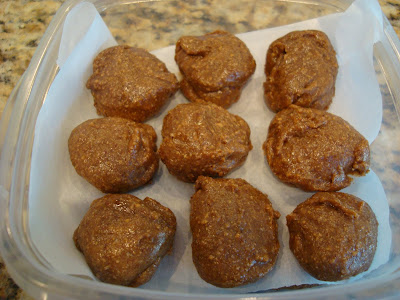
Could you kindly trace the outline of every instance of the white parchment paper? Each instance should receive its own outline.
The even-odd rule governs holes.
[[[279,182],[270,171],[261,147],[266,137],[269,124],[274,115],[264,103],[263,90],[265,57],[269,44],[277,38],[293,30],[318,29],[326,32],[338,54],[339,72],[336,85],[336,94],[329,111],[347,120],[371,142],[378,135],[382,117],[382,101],[372,62],[373,44],[379,40],[382,33],[382,19],[379,5],[376,1],[358,0],[346,12],[281,27],[240,34],[240,38],[247,44],[257,63],[256,72],[244,89],[240,100],[229,109],[230,113],[238,114],[249,123],[253,148],[244,165],[230,174],[232,178],[243,178],[269,196],[274,208],[280,212],[279,226],[280,252],[275,268],[264,278],[253,284],[232,289],[220,289],[205,283],[198,275],[192,262],[191,251],[191,237],[189,225],[189,200],[194,191],[193,184],[183,183],[172,177],[162,163],[152,183],[131,193],[142,199],[148,196],[171,208],[176,215],[178,225],[173,254],[164,258],[157,272],[151,281],[140,288],[175,292],[228,293],[250,292],[298,284],[321,283],[302,270],[288,248],[288,234],[285,217],[300,203],[312,195]],[[76,173],[69,159],[67,142],[72,129],[85,120],[97,117],[90,92],[84,86],[91,73],[93,58],[102,50],[116,43],[94,7],[88,3],[82,3],[72,10],[66,20],[59,53],[58,63],[61,68],[50,89],[37,120],[32,157],[29,196],[29,223],[32,239],[38,251],[55,270],[63,273],[93,276],[82,255],[75,247],[72,240],[73,233],[92,201],[104,195]],[[353,184],[342,191],[358,196],[373,208],[379,222],[378,247],[372,266],[367,273],[388,261],[391,244],[391,232],[389,224],[389,209],[384,190],[377,175],[372,170],[367,176],[355,179]],[[162,120],[167,111],[187,101],[179,91],[160,114],[147,122],[154,127],[158,135],[160,145]],[[169,70],[178,75],[179,71],[174,60],[174,46],[152,52],[165,62]],[[366,274],[361,274],[349,281],[356,280]]]

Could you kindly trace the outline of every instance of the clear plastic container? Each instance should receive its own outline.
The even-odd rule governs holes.
[[[63,23],[68,11],[82,1],[72,0],[65,3],[56,14],[42,39],[28,68],[11,94],[2,116],[0,131],[0,142],[2,146],[0,166],[0,251],[9,272],[19,286],[32,296],[39,299],[53,299],[75,298],[84,299],[107,298],[198,299],[264,298],[273,299],[349,298],[400,298],[400,123],[398,114],[400,102],[400,42],[388,20],[384,17],[384,39],[374,46],[374,61],[383,101],[383,121],[379,135],[371,146],[371,167],[381,180],[390,206],[390,223],[392,231],[392,248],[389,262],[357,282],[328,286],[310,286],[299,289],[286,289],[249,294],[212,295],[200,294],[180,294],[117,286],[59,273],[34,249],[28,228],[30,165],[36,118],[58,69],[56,64]],[[332,1],[291,0],[285,1],[250,0],[236,1],[206,1],[196,0],[185,2],[179,1],[91,0],[101,14],[118,42],[146,48],[151,50],[174,44],[182,34],[199,34],[219,28],[238,33],[287,24],[345,10],[351,4],[352,0]],[[201,9],[203,5],[212,6],[205,15]]]

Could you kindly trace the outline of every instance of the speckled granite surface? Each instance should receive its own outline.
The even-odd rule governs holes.
[[[195,11],[189,6],[194,0],[181,3],[170,8],[152,10],[151,5],[146,4],[136,7],[135,16],[130,15],[129,10],[110,9],[102,13],[102,15],[118,42],[145,47],[150,50],[158,48],[174,43],[182,32],[194,34],[213,30],[220,25],[233,32],[240,32],[255,29],[282,25],[307,18],[311,18],[331,13],[332,9],[323,9],[305,8],[295,4],[287,5],[270,5],[266,2],[256,1],[248,1],[249,5],[245,7],[238,7],[237,0],[225,1],[231,8],[229,15],[211,0],[202,0],[196,1],[200,4]],[[0,115],[3,110],[8,97],[19,79],[27,67],[40,39],[56,11],[64,1],[60,0],[47,1],[37,0],[33,1],[21,0],[10,1],[0,0]],[[0,299],[31,299],[10,278],[0,256]],[[382,10],[390,21],[398,36],[400,36],[400,0],[379,0]],[[398,186],[400,182],[399,150],[394,154],[397,164],[392,167],[398,171],[386,170],[387,174],[383,180],[387,186]],[[382,125],[389,129],[387,136],[378,137],[377,144],[389,141],[398,131],[388,121]],[[146,28],[154,26],[148,18],[149,14],[159,19],[160,28],[151,34],[146,33]],[[384,112],[388,119],[397,118],[394,108],[390,103],[384,103]],[[185,29],[185,24],[194,20],[199,24],[191,33]],[[379,173],[385,173],[385,166],[373,165],[372,168]],[[170,29],[175,24],[179,24],[181,30],[174,30],[174,35]],[[390,90],[382,90],[383,98],[390,96]],[[143,19],[137,18],[140,14],[144,15]],[[126,28],[131,28],[128,35]]]

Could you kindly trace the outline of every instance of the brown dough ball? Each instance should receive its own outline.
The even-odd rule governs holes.
[[[188,103],[178,105],[167,114],[163,121],[162,134],[163,139],[159,151],[160,158],[167,167],[170,173],[179,179],[186,182],[195,182],[197,177],[201,175],[215,177],[221,177],[243,164],[252,146],[250,139],[250,129],[247,123],[243,119],[236,115],[231,114],[223,108],[213,104]]]
[[[335,51],[328,38],[325,33],[315,30],[306,30],[304,31],[293,31],[273,42],[268,49],[265,68],[265,72],[267,77],[264,84],[265,100],[270,109],[276,112],[281,110],[292,104],[304,107],[308,107],[325,110],[329,107],[335,94],[335,83],[338,70],[338,65]]]
[[[151,198],[146,198],[142,201],[136,197],[128,194],[110,194],[93,201],[78,227],[75,231],[73,237],[76,246],[83,254],[91,270],[98,279],[104,282],[115,284],[135,287],[145,283],[151,279],[162,259],[172,248],[176,227],[176,219],[172,211]]]
[[[184,78],[182,81],[182,91],[186,98],[193,102],[211,102],[220,106],[227,108],[238,100],[240,96],[242,88],[255,70],[256,64],[254,59],[246,45],[239,39],[233,35],[227,32],[218,30],[201,36],[184,36],[179,39],[176,45],[175,59]]]
[[[280,215],[277,211],[274,211],[268,197],[242,179],[216,179],[200,176],[197,180],[195,185],[196,191],[191,200],[190,224],[193,238],[192,243],[192,255],[194,264],[201,278],[207,282],[216,286],[225,288],[238,286],[257,281],[264,276],[273,268],[279,252],[278,229],[277,220]]]
[[[119,193],[126,192],[143,185],[150,181],[157,170],[159,163],[159,159],[156,152],[156,134],[154,130],[150,125],[138,123],[125,119],[113,117],[87,120],[73,130],[68,141],[68,145],[71,161],[77,173],[84,178],[101,191],[105,193]]]
[[[91,91],[94,98],[94,104],[99,115],[108,116],[121,117],[141,122],[158,113],[167,101],[179,88],[179,84],[176,76],[168,71],[164,63],[156,57],[143,49],[126,46],[115,46],[100,52],[93,62],[93,72],[86,85]]]
[[[346,121],[341,118],[330,113],[310,108],[304,108],[292,105],[278,113],[270,123],[267,139],[263,146],[269,165],[273,173],[282,181],[296,186],[306,191],[336,191],[349,186],[352,180],[348,175],[364,175],[369,171],[370,153],[368,141]]]
[[[367,203],[356,197],[348,194],[337,192],[319,192],[296,207],[294,211],[286,217],[290,236],[290,249],[302,267],[310,274],[319,280],[330,281],[337,281],[346,279],[368,270],[374,257],[377,245],[377,236],[378,224],[375,215]]]

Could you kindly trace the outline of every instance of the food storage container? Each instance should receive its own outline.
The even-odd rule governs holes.
[[[29,224],[29,200],[31,155],[35,133],[35,123],[48,91],[58,71],[57,59],[64,21],[69,11],[82,1],[72,0],[65,2],[56,14],[40,42],[28,68],[12,92],[2,116],[0,131],[1,154],[0,169],[0,251],[9,272],[18,285],[29,294],[38,299],[113,299],[141,298],[146,299],[231,299],[235,298],[252,299],[300,299],[331,298],[354,299],[396,297],[400,296],[400,129],[399,111],[400,99],[400,47],[399,40],[387,19],[383,16],[384,34],[381,40],[374,45],[374,65],[382,96],[383,116],[381,128],[377,137],[371,145],[371,167],[381,180],[390,208],[390,225],[392,233],[392,243],[389,261],[361,279],[353,282],[331,285],[284,287],[280,289],[256,291],[252,293],[237,293],[233,292],[213,294],[199,292],[186,293],[140,288],[132,288],[107,284],[89,278],[60,273],[37,251],[30,235]],[[200,34],[217,29],[224,29],[236,34],[293,23],[345,10],[354,1],[348,0],[322,1],[304,0],[234,0],[149,1],[143,0],[90,0],[95,6],[118,43],[141,47],[153,50],[174,44],[181,35]]]

